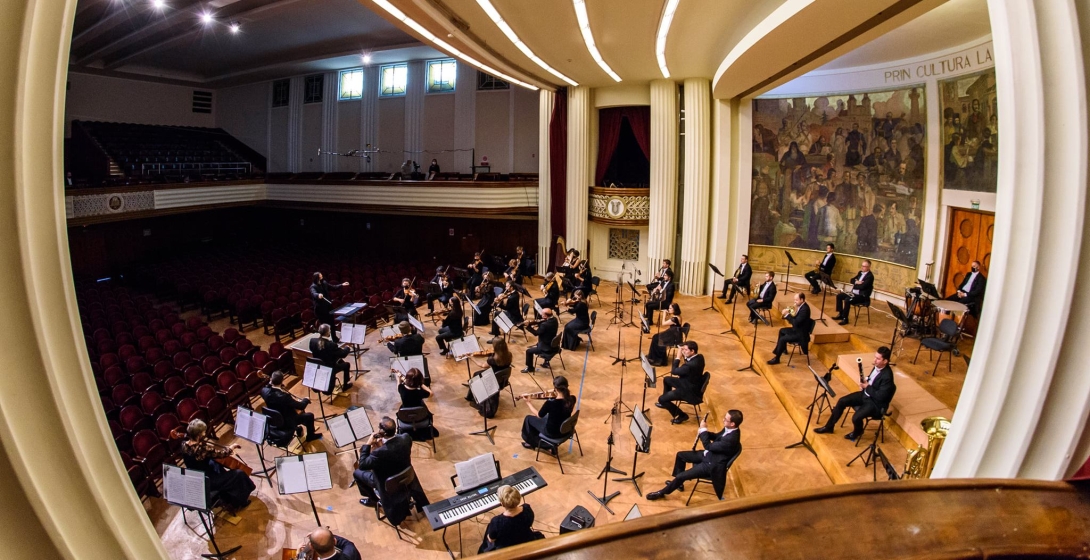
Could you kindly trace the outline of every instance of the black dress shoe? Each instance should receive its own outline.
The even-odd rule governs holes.
[[[523,369],[520,371],[523,373],[533,373],[535,370],[535,368],[531,367],[527,367]]]
[[[654,404],[654,406],[661,409],[666,407],[661,403],[656,401]]]
[[[345,383],[340,387],[340,391],[343,392],[350,390],[352,387],[352,383]]]
[[[832,428],[828,428],[824,426],[816,427],[813,431],[818,434],[833,433],[833,429]]]
[[[533,449],[533,446],[530,444],[524,441],[522,442],[521,443],[522,447],[526,448],[527,449]]]
[[[822,292],[818,289],[811,289],[811,294],[817,295],[821,293]]]
[[[685,422],[689,419],[688,415],[684,414],[682,414],[673,418],[671,421],[672,424],[680,424]]]
[[[776,356],[766,362],[769,365],[776,365],[780,363],[780,359],[778,355]]]
[[[849,433],[845,435],[845,439],[850,441],[855,442],[860,436],[854,433]]]
[[[365,497],[359,500],[360,504],[366,507],[374,507],[375,505],[375,501],[369,498]]]
[[[728,299],[724,302],[727,304],[732,304],[733,302],[733,298],[729,299]]]
[[[841,325],[847,325],[851,322],[846,318],[844,319],[838,320],[837,323]]]
[[[660,491],[649,492],[646,496],[646,499],[650,501],[654,501],[662,499],[666,496]]]

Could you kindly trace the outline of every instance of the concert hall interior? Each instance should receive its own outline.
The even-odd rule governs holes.
[[[543,557],[1084,557],[1090,544],[1090,322],[1090,300],[1079,296],[1090,272],[1088,212],[1090,4],[1081,0],[307,0],[58,0],[0,3],[0,208],[3,326],[7,375],[0,375],[0,534],[12,557],[154,559],[355,559],[377,555]]]

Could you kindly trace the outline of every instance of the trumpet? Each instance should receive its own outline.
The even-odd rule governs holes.
[[[516,397],[516,401],[518,400],[539,399],[543,400],[557,397],[557,390],[551,390],[549,391],[543,391],[523,394]]]

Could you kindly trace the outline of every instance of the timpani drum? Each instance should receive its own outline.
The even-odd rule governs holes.
[[[950,318],[960,325],[959,315],[963,318],[968,309],[966,305],[952,300],[938,300],[933,302],[933,306],[935,310],[936,316],[935,325],[939,324],[945,318]]]

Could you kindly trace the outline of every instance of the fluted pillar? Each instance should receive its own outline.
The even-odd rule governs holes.
[[[420,163],[425,170],[428,166],[421,153],[423,146],[423,125],[424,99],[426,88],[425,61],[409,61],[407,69],[407,79],[405,97],[405,136],[404,149],[406,153],[402,156],[402,160],[411,159]]]
[[[321,146],[326,151],[344,151],[338,144],[339,73],[336,71],[325,73],[323,84],[322,131]],[[340,158],[322,155],[320,162],[323,172],[330,172],[339,171],[338,166]]]
[[[589,186],[592,180],[592,167],[590,150],[592,141],[591,134],[594,107],[591,90],[583,85],[568,89],[568,125],[567,170],[566,245],[569,249],[576,248],[584,255],[587,245],[587,233]]]
[[[539,131],[538,214],[537,265],[537,273],[543,275],[547,272],[548,265],[548,259],[552,244],[551,213],[551,193],[550,122],[554,107],[556,93],[542,88],[539,92]]]
[[[702,78],[691,78],[684,81],[685,132],[683,221],[682,226],[682,246],[681,265],[675,269],[679,274],[678,285],[683,293],[694,295],[705,294],[705,270],[707,263],[711,165],[711,87],[710,80]]]
[[[678,176],[678,94],[676,82],[664,79],[651,81],[650,166],[650,211],[648,227],[648,261],[645,265],[647,271],[656,271],[663,259],[675,260]]]

